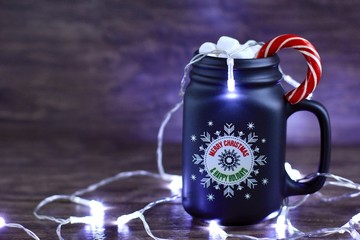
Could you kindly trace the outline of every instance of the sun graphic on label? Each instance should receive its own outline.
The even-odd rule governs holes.
[[[220,183],[224,185],[233,185],[241,182],[248,177],[248,175],[252,172],[254,159],[252,151],[248,144],[242,140],[238,138],[231,136],[224,136],[217,139],[211,143],[208,147],[205,152],[204,160],[205,168],[211,178],[215,181]]]
[[[199,179],[194,173],[191,177],[191,181],[195,181],[199,180],[201,184],[204,188],[208,188],[212,187],[216,190],[223,190],[224,197],[233,197],[236,191],[241,191],[246,187],[253,190],[259,183],[265,187],[269,182],[268,178],[256,179],[260,172],[261,167],[265,165],[267,159],[265,155],[260,155],[261,151],[260,147],[256,144],[259,138],[255,132],[255,122],[248,122],[245,127],[246,131],[236,131],[234,124],[228,124],[223,125],[223,130],[211,131],[213,134],[206,131],[199,135],[192,134],[191,141],[198,146],[199,153],[193,154],[193,163],[199,166]],[[216,126],[214,121],[209,121],[205,124],[209,127],[213,128]],[[207,200],[214,201],[213,194],[209,193]],[[266,141],[263,137],[260,143],[265,145]],[[248,199],[252,196],[246,193],[245,198]],[[198,138],[200,141],[195,143]]]
[[[236,150],[224,150],[224,152],[219,155],[219,164],[225,171],[228,170],[234,171],[235,168],[240,165],[240,156],[234,151]]]

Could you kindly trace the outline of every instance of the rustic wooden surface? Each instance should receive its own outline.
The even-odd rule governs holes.
[[[229,35],[243,42],[249,39],[264,41],[283,33],[296,33],[310,40],[318,49],[322,57],[324,73],[323,78],[314,96],[327,107],[331,115],[334,135],[334,144],[360,144],[360,116],[358,100],[360,86],[359,75],[360,54],[359,47],[360,2],[355,0],[336,1],[314,0],[294,1],[280,0],[272,1],[250,0],[241,1],[221,0],[195,0],[179,1],[157,0],[107,0],[48,1],[44,0],[2,0],[0,7],[0,130],[25,131],[32,130],[42,132],[44,127],[51,127],[46,131],[71,132],[86,132],[91,131],[106,135],[116,132],[125,140],[154,140],[160,120],[168,109],[179,100],[177,95],[183,68],[195,50],[205,41],[216,41],[222,35]],[[312,144],[318,142],[317,124],[306,114],[300,114],[289,122],[289,142],[299,144]],[[306,65],[302,55],[291,51],[282,51],[282,68],[299,80],[304,78]],[[180,141],[181,114],[177,114],[168,130],[168,140]]]
[[[146,142],[136,142],[129,144],[124,144],[116,138],[100,138],[88,136],[80,137],[58,137],[51,136],[47,138],[39,137],[8,138],[0,140],[1,165],[0,170],[0,214],[8,221],[21,223],[35,232],[42,239],[57,239],[55,234],[56,224],[50,222],[37,220],[32,214],[33,209],[45,197],[56,194],[70,194],[93,183],[122,171],[142,169],[156,172],[155,163],[155,146]],[[68,225],[63,227],[63,235],[65,239],[150,239],[144,231],[140,220],[135,220],[129,223],[129,231],[118,233],[116,227],[112,223],[119,215],[140,209],[149,202],[172,194],[168,189],[166,183],[146,177],[133,178],[115,182],[96,191],[85,195],[86,198],[102,201],[105,206],[109,207],[106,213],[106,226],[103,238],[97,238],[83,225]],[[183,209],[179,201],[161,205],[147,212],[146,216],[156,236],[165,238],[180,239],[210,239],[206,224],[198,220],[193,220]],[[293,224],[301,230],[306,231],[312,230],[322,227],[330,227],[341,226],[354,214],[360,211],[359,199],[348,200],[332,203],[321,203],[316,198],[312,198],[301,207],[292,213]],[[352,147],[338,147],[333,150],[332,172],[360,183],[360,177],[356,167],[359,161],[360,149]],[[313,147],[288,148],[287,158],[291,160],[292,164],[304,173],[314,172],[318,155],[318,149]],[[47,214],[52,214],[65,218],[70,215],[77,216],[83,216],[88,214],[88,209],[65,203],[56,203],[44,208],[40,213]],[[251,226],[226,228],[228,232],[262,236],[275,237],[274,222],[270,221]],[[179,174],[181,169],[180,144],[165,144],[165,166],[168,172]],[[0,239],[28,239],[21,230],[7,229],[0,229]],[[335,235],[324,239],[350,239],[348,235]],[[345,192],[336,188],[323,193],[341,193]]]

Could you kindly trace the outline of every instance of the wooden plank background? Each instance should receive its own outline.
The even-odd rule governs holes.
[[[326,106],[331,116],[333,129],[333,143],[338,144],[360,144],[360,110],[359,106],[360,84],[358,79],[360,75],[360,34],[359,30],[360,16],[360,0],[313,0],[293,1],[279,0],[271,1],[249,0],[240,1],[228,0],[203,0],[181,1],[157,0],[107,0],[48,1],[42,0],[1,0],[0,5],[0,131],[2,135],[22,136],[32,134],[58,135],[73,134],[112,135],[124,141],[155,140],[157,130],[164,113],[180,99],[177,95],[183,68],[195,50],[205,41],[216,41],[221,35],[229,35],[243,42],[249,39],[264,41],[283,33],[295,33],[309,39],[318,49],[322,57],[324,71],[322,81],[315,93],[315,98]],[[289,142],[295,144],[316,144],[320,138],[314,118],[307,114],[299,114],[289,122]],[[303,80],[306,67],[301,55],[289,50],[281,54],[283,68],[297,79]],[[177,142],[181,141],[181,116],[179,112],[167,129],[166,140]]]

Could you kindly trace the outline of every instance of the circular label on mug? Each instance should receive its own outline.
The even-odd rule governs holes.
[[[226,185],[233,185],[239,183],[243,181],[249,176],[253,169],[254,163],[254,158],[252,150],[248,144],[244,141],[238,138],[230,136],[225,136],[217,139],[212,142],[206,149],[204,159],[204,163],[206,170],[211,178],[217,182]]]
[[[190,181],[198,182],[205,188],[223,191],[223,196],[227,198],[232,198],[238,192],[242,191],[245,199],[247,200],[251,199],[251,190],[260,184],[264,186],[270,184],[271,180],[267,177],[265,172],[260,174],[261,169],[267,164],[267,157],[261,151],[262,146],[266,145],[267,139],[258,135],[254,122],[248,122],[244,128],[238,130],[234,124],[230,123],[226,123],[218,128],[214,121],[209,120],[207,123],[207,129],[200,134],[193,133],[188,138],[197,150],[192,156],[192,163],[198,166],[198,171],[190,173]],[[214,193],[210,193],[206,196],[208,201],[216,201]]]

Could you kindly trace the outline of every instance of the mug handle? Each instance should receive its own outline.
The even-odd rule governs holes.
[[[327,111],[323,105],[318,102],[311,100],[305,100],[293,105],[287,103],[287,119],[294,113],[300,111],[308,111],[312,113],[317,117],[319,124],[321,132],[320,160],[318,169],[318,173],[327,173],[329,169],[330,164],[331,148],[331,132],[329,116]],[[310,194],[315,192],[319,190],[325,183],[326,177],[322,176],[317,176],[308,180],[299,182],[292,180],[286,172],[285,196],[289,196],[294,195],[299,195]]]

